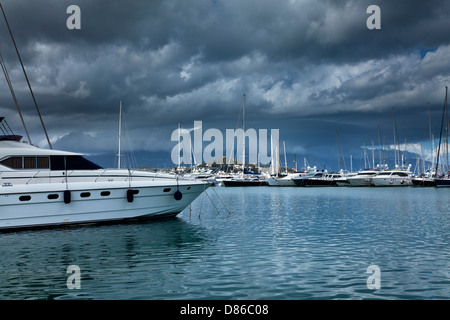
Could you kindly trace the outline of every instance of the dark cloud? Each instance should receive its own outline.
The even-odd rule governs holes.
[[[293,152],[334,158],[337,128],[342,131],[342,142],[353,152],[361,151],[361,146],[377,139],[377,125],[381,126],[383,132],[392,132],[392,107],[398,114],[400,132],[411,142],[425,140],[427,131],[427,107],[429,102],[436,134],[446,85],[450,77],[450,8],[448,1],[377,1],[381,10],[381,30],[370,30],[366,27],[367,7],[374,3],[368,0],[318,1],[307,0],[273,1],[203,0],[199,1],[87,0],[61,0],[13,1],[3,0],[3,5],[12,28],[51,138],[58,147],[92,153],[98,150],[115,153],[119,100],[124,103],[130,134],[137,150],[169,153],[173,145],[169,136],[179,123],[192,128],[194,120],[202,120],[206,128],[235,128],[241,105],[243,92],[247,94],[247,122],[253,128],[277,128]],[[0,24],[0,48],[32,133],[38,136],[35,140],[45,147],[41,128],[5,24],[2,18]],[[14,113],[14,105],[5,82],[0,80],[0,108],[19,132],[22,126]],[[67,7],[74,4],[81,8],[81,30],[66,29]],[[385,133],[386,139],[391,144],[392,136]]]

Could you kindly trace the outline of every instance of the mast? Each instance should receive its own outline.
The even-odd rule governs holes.
[[[382,163],[381,142],[380,130],[380,126],[379,123],[377,129],[378,133],[378,141],[379,157],[379,165],[383,164]]]
[[[428,101],[428,115],[429,125],[430,143],[430,147],[431,165],[431,169],[433,166],[433,161],[434,163],[433,156],[433,147],[432,136],[431,119],[430,107],[430,103]]]
[[[449,170],[448,155],[448,134],[449,136],[448,127],[448,120],[449,122],[448,116],[448,112],[447,95],[447,88],[446,86],[445,102],[444,102],[446,114],[446,128],[447,126],[446,135],[446,146],[445,151],[446,149],[446,156],[445,154],[446,160],[446,166],[445,170],[447,171],[447,174]]]
[[[339,142],[339,138],[338,129],[336,129],[337,145],[337,153],[338,167],[338,171],[340,171],[340,157]]]
[[[121,167],[121,140],[122,122],[121,124],[122,118],[122,102],[120,101],[119,119],[119,126],[118,143],[118,169],[122,168]]]
[[[394,129],[394,137],[395,155],[395,167],[397,167],[398,162],[396,161],[400,161],[400,148],[398,140],[398,135],[397,131],[396,120],[395,115],[394,108],[392,108],[393,117]]]
[[[20,117],[23,126],[27,136],[29,144],[33,145],[28,131],[25,122],[15,94],[13,87],[2,56],[0,52],[0,64],[4,74],[11,93]]]
[[[367,158],[366,151],[366,147],[364,142],[363,146],[364,154],[363,153],[364,161],[364,167],[365,169],[369,167],[367,167],[366,156]]]
[[[353,172],[352,159],[352,155],[350,155],[350,172]]]
[[[244,93],[243,98],[243,120],[242,124],[243,136],[243,153],[242,157],[243,157],[242,169],[242,173],[244,176],[245,170],[245,99],[246,95]]]
[[[178,148],[178,170],[180,170],[181,164],[181,130],[180,123],[178,123],[178,141],[179,139]]]
[[[339,136],[338,129],[336,129],[337,142],[337,146],[338,164],[338,171],[340,171],[341,170],[340,165],[340,158],[342,154],[342,157],[344,165],[344,170],[347,170],[346,166],[345,159],[342,149],[342,145],[341,145]]]
[[[372,168],[375,169],[375,162],[374,147],[374,142],[372,138]]]
[[[4,10],[1,4],[0,2],[0,6],[11,37],[13,43],[17,54],[24,74],[34,103],[40,120],[42,126],[50,149],[53,149],[52,145],[49,138],[48,134],[40,112],[33,92],[21,57],[17,46],[13,36],[12,31],[10,27]]]
[[[285,145],[285,141],[283,141],[284,151],[285,165],[285,169],[286,175],[288,174],[287,165],[286,150]]]
[[[440,155],[440,151],[442,135],[443,127],[444,122],[445,112],[447,108],[447,85],[445,88],[445,96],[443,113],[442,115],[441,128],[439,141],[439,145],[437,154],[436,163],[436,176],[438,176],[439,159]]]

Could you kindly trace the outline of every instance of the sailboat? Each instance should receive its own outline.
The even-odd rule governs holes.
[[[438,151],[436,161],[436,174],[438,174],[441,145],[442,135],[444,124],[444,118],[446,121],[446,127],[448,127],[448,118],[445,113],[448,113],[447,94],[447,87],[445,87],[445,94],[444,107],[442,117],[440,136],[439,143]],[[442,174],[440,177],[435,179],[436,188],[437,187],[450,187],[450,178],[448,175]],[[444,148],[447,152],[446,156],[448,160],[448,138],[445,144]],[[448,131],[447,134],[448,136]],[[448,171],[448,166],[447,169]]]
[[[243,132],[242,137],[243,137],[242,146],[243,150],[242,155],[243,159],[242,160],[242,170],[240,174],[234,176],[230,179],[225,179],[222,181],[222,185],[227,187],[250,186],[263,186],[267,185],[266,181],[260,179],[258,175],[253,174],[249,174],[249,173],[245,171],[245,149],[246,151],[245,144],[245,100],[246,96],[244,93],[243,97],[243,101],[242,110],[243,114],[242,127]]]
[[[74,224],[97,223],[153,217],[161,217],[176,216],[210,186],[205,182],[184,179],[180,177],[129,169],[105,169],[86,158],[83,154],[53,149],[48,138],[50,149],[40,148],[32,144],[28,135],[28,142],[22,141],[23,136],[14,134],[4,118],[0,117],[0,180],[0,229],[34,228]],[[21,114],[4,62],[0,59],[2,69],[9,85],[21,118]],[[29,135],[24,121],[24,129]],[[43,127],[46,134],[44,123],[42,122]],[[0,5],[6,20],[3,9]]]

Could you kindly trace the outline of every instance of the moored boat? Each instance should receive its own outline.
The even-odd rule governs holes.
[[[387,170],[379,173],[376,176],[372,177],[372,184],[377,187],[382,186],[409,186],[413,185],[412,182],[412,177],[413,179],[412,173],[408,170]]]
[[[2,136],[0,140],[0,229],[11,228],[22,228],[111,221],[147,217],[175,216],[185,208],[209,186],[206,182],[182,179],[172,175],[125,169],[104,169],[85,158],[82,154],[56,150],[43,149]]]
[[[300,177],[300,176],[299,172],[294,174],[282,175],[278,176],[274,176],[266,177],[265,180],[268,186],[296,186],[295,182],[292,180],[298,177]]]
[[[372,178],[378,174],[380,172],[377,170],[361,170],[355,175],[347,179],[349,186],[365,187],[372,186]]]

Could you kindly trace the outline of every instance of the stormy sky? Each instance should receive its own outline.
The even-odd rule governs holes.
[[[394,113],[399,143],[409,145],[408,163],[415,165],[417,156],[430,156],[429,113],[432,133],[438,143],[445,92],[450,79],[450,1],[351,0],[331,1],[288,0],[284,1],[266,0],[69,0],[1,0],[20,52],[34,93],[54,148],[90,154],[103,166],[113,166],[117,147],[119,105],[122,100],[125,117],[124,136],[135,153],[138,166],[174,166],[169,155],[176,142],[171,141],[171,134],[177,127],[192,128],[196,120],[202,120],[203,132],[209,128],[236,129],[241,109],[243,94],[246,94],[246,128],[279,129],[281,141],[285,141],[290,167],[295,153],[300,164],[305,157],[309,164],[336,170],[338,166],[337,151],[337,131],[348,170],[352,155],[354,170],[364,167],[363,146],[383,144],[388,148],[394,143]],[[3,18],[0,18],[0,48],[34,145],[48,147],[18,59]],[[0,82],[0,114],[5,117],[15,133],[25,135],[6,81],[3,76]],[[66,11],[71,4],[81,8],[81,29],[67,29],[66,22],[70,15]],[[365,12],[370,5],[378,5],[381,11],[381,29],[367,29],[366,21],[372,15]],[[393,166],[393,154],[388,156],[389,165]]]

